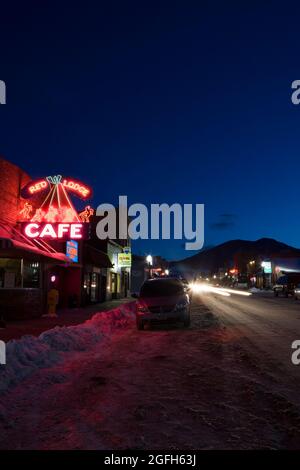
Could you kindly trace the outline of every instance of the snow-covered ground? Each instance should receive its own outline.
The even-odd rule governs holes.
[[[109,312],[96,315],[89,321],[79,326],[51,330],[36,338],[25,338],[9,346],[8,364],[2,385],[0,416],[0,449],[167,449],[174,450],[205,449],[300,448],[300,431],[299,368],[290,364],[289,336],[297,336],[300,306],[289,299],[273,299],[254,295],[249,298],[225,298],[209,294],[193,299],[191,328],[185,329],[178,325],[163,325],[137,332],[131,305]]]
[[[93,317],[82,324],[74,326],[56,327],[43,333],[38,337],[26,335],[19,340],[12,340],[7,343],[6,350],[6,365],[0,368],[0,392],[3,392],[9,388],[16,385],[24,379],[34,373],[37,369],[49,367],[66,359],[65,352],[85,351],[100,343],[109,336],[111,335],[113,330],[123,327],[128,323],[129,318],[132,318],[134,303],[128,303],[110,311],[96,314]]]

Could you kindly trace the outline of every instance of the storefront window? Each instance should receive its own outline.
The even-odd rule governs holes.
[[[84,276],[84,287],[86,296],[89,297],[90,293],[90,277],[89,273],[85,273]]]
[[[34,262],[25,260],[18,259],[6,258],[0,258],[0,288],[8,289],[21,288],[40,288],[40,265],[38,262]]]
[[[98,299],[98,293],[99,287],[98,278],[98,274],[94,273],[92,273],[91,276],[91,300],[92,302],[96,302]]]
[[[111,293],[114,294],[117,292],[116,275],[115,273],[111,273]]]
[[[26,288],[39,288],[40,286],[40,270],[39,263],[37,262],[32,262],[25,260],[24,259],[23,266],[23,287]]]
[[[22,283],[21,268],[22,264],[20,259],[0,258],[0,288],[5,288],[9,289],[22,287]]]

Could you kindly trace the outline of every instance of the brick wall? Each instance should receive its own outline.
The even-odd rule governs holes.
[[[0,157],[0,186],[1,190],[0,201],[0,221],[6,221],[15,224],[18,219],[19,212],[23,206],[24,202],[20,198],[20,189],[32,179],[25,172],[15,165],[8,161]]]

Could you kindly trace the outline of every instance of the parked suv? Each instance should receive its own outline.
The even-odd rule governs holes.
[[[279,294],[285,295],[283,296],[288,297],[288,295],[294,295],[295,289],[300,282],[300,273],[298,274],[286,274],[278,278],[276,283],[273,287],[274,294],[277,298]]]
[[[136,305],[136,318],[137,328],[141,331],[144,327],[145,322],[178,321],[182,321],[186,327],[190,325],[190,299],[185,287],[181,281],[177,279],[160,278],[148,280],[142,285]]]

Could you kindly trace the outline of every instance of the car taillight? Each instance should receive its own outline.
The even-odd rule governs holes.
[[[147,307],[141,304],[138,304],[137,307],[137,312],[139,312],[144,313],[148,311]]]

